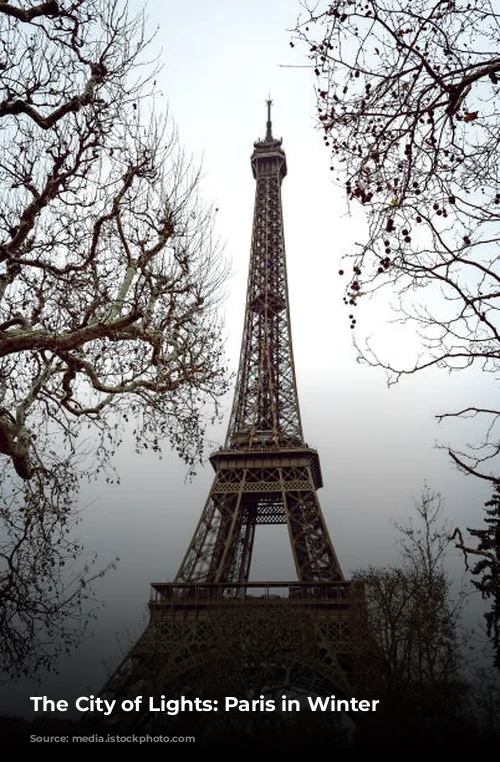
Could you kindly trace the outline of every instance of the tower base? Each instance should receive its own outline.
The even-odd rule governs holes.
[[[227,731],[227,726],[248,725],[250,714],[261,730],[275,710],[272,722],[284,721],[283,697],[307,704],[307,697],[332,696],[349,699],[353,696],[352,677],[352,640],[349,634],[350,607],[357,585],[347,582],[283,582],[279,581],[230,584],[190,584],[153,583],[153,596],[150,602],[150,623],[100,693],[100,698],[117,701],[110,716],[93,715],[92,724],[108,731],[155,733],[187,728],[208,734]],[[141,704],[133,711],[120,710],[124,699],[133,700],[142,695]],[[245,702],[257,702],[245,715]]]

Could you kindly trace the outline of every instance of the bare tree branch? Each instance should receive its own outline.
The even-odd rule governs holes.
[[[56,0],[49,0],[36,6],[26,9],[22,9],[7,2],[7,0],[3,0],[0,3],[0,13],[11,16],[20,21],[26,22],[30,22],[39,17],[47,16],[48,17],[58,16],[61,12],[58,1]]]
[[[480,556],[487,559],[496,565],[500,565],[500,559],[493,552],[481,550],[472,547],[464,543],[463,535],[460,529],[457,527],[449,539],[456,540],[455,547],[463,551],[466,565],[466,568],[469,569],[468,562],[468,554]]]

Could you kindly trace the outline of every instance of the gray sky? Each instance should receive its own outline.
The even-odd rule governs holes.
[[[472,424],[436,423],[434,414],[471,403],[471,390],[486,398],[495,391],[491,380],[476,373],[449,374],[436,371],[403,380],[399,386],[387,390],[384,373],[357,364],[338,271],[342,255],[362,236],[363,218],[349,215],[343,194],[332,183],[327,150],[314,126],[314,76],[304,65],[303,51],[289,48],[290,29],[300,8],[293,0],[183,0],[151,0],[147,3],[149,24],[160,27],[154,44],[164,65],[159,79],[163,93],[155,105],[160,112],[168,106],[187,152],[204,163],[203,195],[218,208],[218,230],[233,268],[224,312],[230,368],[236,371],[242,327],[253,208],[254,182],[249,161],[254,141],[265,134],[265,98],[273,97],[273,133],[282,139],[289,169],[282,188],[294,351],[305,439],[319,451],[325,485],[318,495],[344,572],[370,564],[385,564],[397,560],[391,517],[404,522],[425,482],[445,496],[448,516],[454,525],[479,525],[482,504],[489,496],[489,485],[458,475],[436,443],[464,444],[475,436]],[[29,709],[27,696],[47,694],[55,698],[99,692],[105,675],[103,661],[113,668],[119,659],[118,641],[134,640],[144,625],[150,582],[174,579],[213,480],[209,465],[189,484],[185,484],[183,466],[167,451],[162,462],[152,456],[138,456],[125,444],[116,459],[121,488],[97,483],[82,489],[83,521],[80,532],[89,553],[98,553],[102,565],[119,555],[121,564],[95,589],[105,605],[95,625],[95,637],[62,664],[60,678],[44,678],[36,694],[25,684],[2,689],[10,710],[21,714]],[[252,573],[253,579],[293,578],[293,564],[284,528],[259,527]],[[388,315],[385,302],[358,308],[360,331],[372,332],[385,326]],[[380,334],[393,355],[403,358],[413,340],[399,331]],[[211,434],[217,446],[224,441],[227,420]]]

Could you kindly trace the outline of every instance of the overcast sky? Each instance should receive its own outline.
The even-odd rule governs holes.
[[[489,496],[488,485],[459,475],[436,444],[467,442],[474,434],[471,425],[436,424],[435,413],[471,403],[471,390],[492,393],[491,381],[476,374],[449,374],[437,371],[404,380],[399,386],[387,390],[384,373],[357,364],[339,273],[341,257],[363,234],[363,218],[349,215],[344,196],[333,184],[328,155],[314,122],[314,77],[305,64],[304,51],[289,46],[290,34],[300,7],[294,0],[148,0],[148,24],[158,30],[154,45],[163,63],[157,109],[169,108],[187,152],[203,163],[203,195],[218,208],[218,230],[232,267],[225,307],[226,345],[231,368],[236,370],[242,328],[255,187],[249,162],[254,140],[264,136],[268,93],[273,99],[273,131],[282,138],[289,171],[283,183],[284,220],[295,361],[305,440],[319,451],[325,485],[318,495],[344,573],[369,564],[386,564],[397,560],[391,518],[404,522],[425,482],[445,496],[448,516],[454,525],[478,525],[482,505]],[[183,466],[167,453],[162,461],[138,455],[125,445],[115,460],[123,481],[120,488],[96,484],[82,492],[83,522],[80,529],[89,553],[98,553],[102,565],[119,555],[121,562],[96,590],[106,604],[94,628],[96,637],[62,665],[60,679],[46,678],[34,696],[48,693],[58,697],[98,692],[105,675],[104,660],[111,668],[119,661],[118,640],[126,647],[144,627],[150,581],[172,580],[185,552],[213,480],[210,465],[201,470],[194,482],[185,484]],[[284,527],[258,527],[252,575],[254,579],[294,578],[292,558]],[[359,331],[381,329],[388,317],[383,305],[365,305],[358,310]],[[29,689],[24,685],[3,690],[11,710],[22,714],[28,707]],[[393,331],[388,339],[393,356],[404,357],[412,338]],[[216,446],[224,441],[227,420],[212,433]],[[133,0],[131,9],[143,5]]]

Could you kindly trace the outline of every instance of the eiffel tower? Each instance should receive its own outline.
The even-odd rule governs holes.
[[[281,195],[281,183],[288,170],[281,140],[272,136],[271,101],[267,101],[266,138],[255,142],[251,162],[256,190],[245,318],[236,389],[225,444],[209,458],[216,475],[203,512],[173,583],[154,583],[149,625],[100,693],[101,698],[121,700],[139,695],[172,697],[177,690],[183,692],[223,650],[232,648],[228,632],[223,645],[217,635],[217,624],[242,620],[242,633],[249,624],[258,627],[273,618],[284,630],[297,629],[297,623],[305,622],[311,647],[294,669],[295,688],[318,695],[352,696],[349,668],[351,651],[348,626],[350,585],[344,578],[316,495],[323,482],[318,453],[305,443],[302,430],[292,348]],[[256,525],[287,525],[297,578],[293,581],[249,581]],[[147,729],[152,720],[145,704],[140,711],[113,715],[129,728]]]

